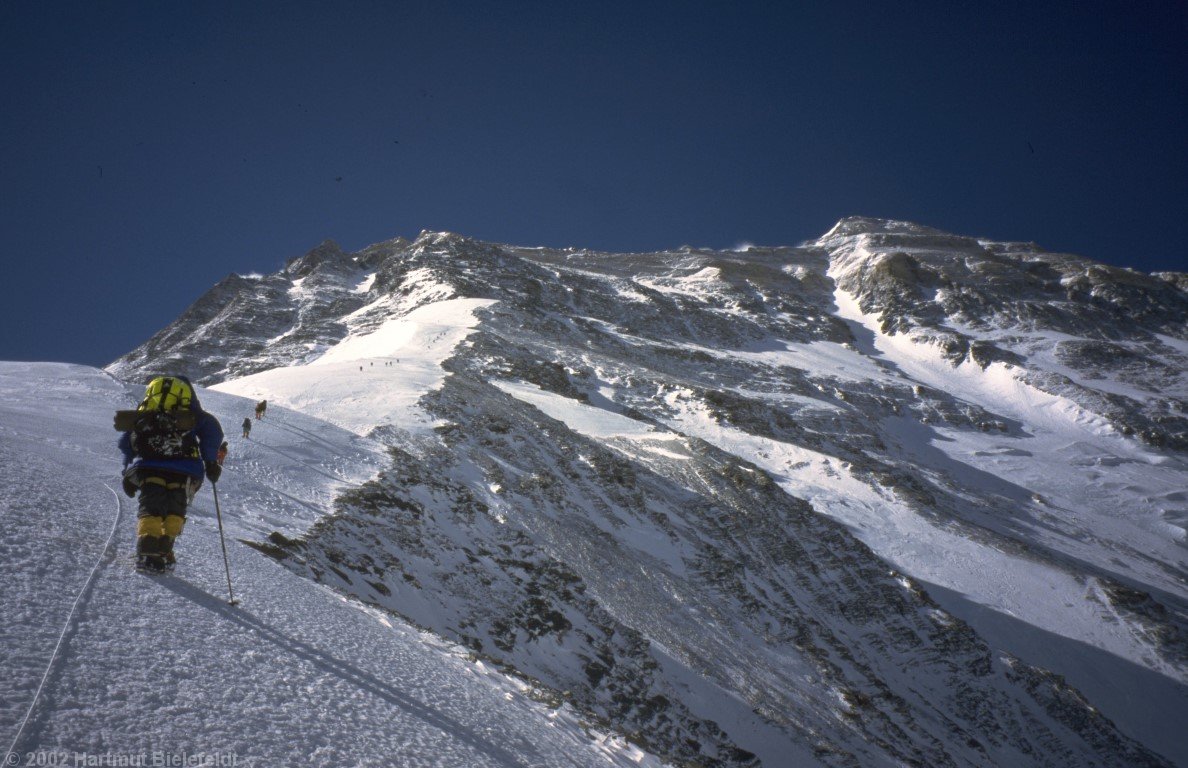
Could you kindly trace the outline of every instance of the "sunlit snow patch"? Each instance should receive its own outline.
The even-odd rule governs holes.
[[[366,278],[352,289],[352,293],[361,294],[366,293],[370,290],[374,283],[376,278],[376,273],[367,274]]]
[[[514,397],[535,407],[550,417],[562,422],[575,432],[597,439],[624,438],[634,441],[651,452],[662,454],[671,458],[684,459],[689,457],[665,449],[655,443],[680,440],[680,436],[674,433],[659,430],[651,425],[605,409],[592,406],[541,389],[534,385],[522,382],[495,381],[495,386]]]
[[[455,347],[472,332],[478,321],[474,311],[494,303],[485,299],[453,299],[421,306],[403,316],[387,320],[368,333],[349,335],[310,364],[273,369],[216,385],[211,389],[270,402],[297,409],[364,436],[380,425],[415,431],[429,429],[430,421],[417,404],[421,396],[439,387],[446,374],[440,364],[451,355]]]
[[[873,334],[875,348],[911,379],[1000,413],[1024,420],[1033,425],[1039,423],[1057,431],[1073,424],[1100,434],[1111,434],[1116,431],[1104,418],[1088,411],[1069,399],[1043,392],[1019,378],[1019,370],[1003,362],[994,362],[983,368],[975,363],[966,361],[955,367],[947,360],[939,347],[912,334],[883,334],[877,315],[864,313],[853,296],[840,288],[835,291],[838,316],[862,325]]]
[[[721,270],[717,267],[707,266],[694,273],[680,276],[671,276],[646,279],[637,277],[637,282],[653,290],[668,294],[681,295],[705,299],[709,297],[718,295],[722,289],[721,276]]]

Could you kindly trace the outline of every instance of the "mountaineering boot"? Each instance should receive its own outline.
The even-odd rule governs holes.
[[[165,544],[167,537],[163,535],[141,534],[137,540],[137,557],[136,566],[138,570],[149,572],[162,572],[166,569]],[[151,519],[147,518],[141,518],[141,523]]]
[[[142,554],[137,556],[136,569],[143,572],[152,573],[164,573],[168,568],[165,559],[159,555],[150,555]]]

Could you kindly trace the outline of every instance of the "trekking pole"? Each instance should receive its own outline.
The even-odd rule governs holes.
[[[236,605],[236,601],[233,595],[228,558],[221,518],[221,513],[218,501],[217,487],[217,483],[212,482],[212,491],[214,495],[216,514],[226,573],[228,588],[230,605]]]

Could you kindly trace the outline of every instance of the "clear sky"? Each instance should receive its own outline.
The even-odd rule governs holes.
[[[329,237],[348,250],[429,228],[512,244],[642,251],[678,246],[791,245],[820,235],[845,214],[896,217],[969,235],[1022,240],[1139,270],[1188,269],[1188,5],[1182,0],[1116,2],[698,2],[492,2],[69,2],[6,0],[0,8],[0,232],[3,251],[0,358],[105,364],[148,338],[227,273],[270,272]]]

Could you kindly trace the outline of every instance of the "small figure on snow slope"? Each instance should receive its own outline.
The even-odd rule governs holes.
[[[246,416],[242,424],[243,438],[249,438],[252,426],[251,419]]]
[[[262,418],[265,414],[267,406],[267,401],[262,399],[255,407],[255,418],[258,420]]]
[[[127,412],[134,421],[119,439],[118,445],[124,456],[123,490],[132,498],[139,491],[137,539],[137,565],[148,570],[164,570],[175,562],[172,546],[184,527],[187,506],[202,483],[203,475],[215,484],[222,472],[216,456],[224,436],[220,424],[214,416],[202,410],[191,383],[184,376],[154,378],[146,387],[145,396],[136,411]]]

